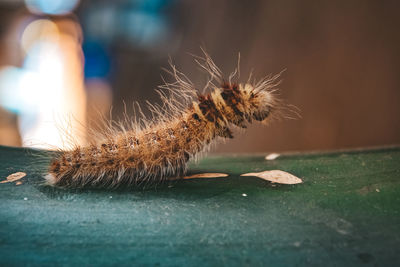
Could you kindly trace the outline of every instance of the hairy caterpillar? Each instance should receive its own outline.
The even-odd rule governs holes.
[[[48,184],[56,186],[77,188],[88,187],[94,187],[113,188],[121,186],[136,186],[150,182],[158,182],[172,178],[183,177],[186,171],[186,165],[189,160],[207,149],[211,143],[219,137],[224,138],[233,138],[230,126],[234,125],[246,129],[246,123],[254,120],[264,122],[277,115],[282,105],[274,94],[277,76],[264,78],[258,82],[251,82],[250,78],[246,83],[237,83],[232,81],[239,73],[239,67],[230,76],[228,80],[224,80],[220,70],[205,52],[205,57],[195,59],[201,68],[208,72],[209,79],[203,91],[210,91],[201,95],[186,76],[180,72],[171,64],[172,68],[170,72],[177,80],[173,83],[165,83],[161,88],[168,89],[169,94],[159,91],[164,105],[153,105],[148,103],[153,115],[151,120],[142,119],[131,123],[130,127],[123,126],[119,127],[111,126],[106,134],[96,135],[90,145],[83,147],[77,146],[70,151],[63,151],[51,161],[46,178]]]

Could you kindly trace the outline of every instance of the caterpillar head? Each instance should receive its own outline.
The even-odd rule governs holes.
[[[222,86],[222,90],[216,90],[211,94],[211,98],[216,107],[227,121],[236,125],[242,128],[246,128],[246,122],[251,122],[254,120],[263,122],[266,121],[274,107],[275,99],[271,92],[267,90],[261,90],[256,88],[250,84],[223,83]],[[204,99],[200,99],[200,106],[206,106]],[[213,112],[202,112],[208,115],[213,114]]]
[[[266,122],[274,108],[276,104],[275,105],[276,100],[274,96],[270,91],[266,90],[261,90],[256,88],[252,85],[247,83],[248,84],[240,85],[239,87],[243,100],[244,105],[244,109],[246,112],[246,118],[250,123],[253,119],[261,122]]]

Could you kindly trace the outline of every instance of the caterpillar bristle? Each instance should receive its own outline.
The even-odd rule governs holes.
[[[233,138],[233,134],[230,128],[233,125],[245,129],[247,124],[256,121],[265,122],[278,115],[281,103],[274,94],[278,76],[263,79],[257,83],[251,82],[243,83],[231,82],[235,75],[239,73],[238,67],[226,82],[220,70],[204,51],[205,57],[196,59],[197,64],[209,74],[209,79],[205,88],[209,89],[208,93],[199,93],[187,77],[176,69],[174,65],[170,62],[172,69],[170,73],[176,78],[174,83],[166,83],[160,87],[159,94],[162,100],[162,105],[147,104],[153,116],[151,120],[145,118],[139,106],[136,111],[140,116],[140,120],[131,120],[125,117],[125,123],[117,125],[111,122],[103,126],[101,134],[93,130],[91,144],[85,147],[76,146],[72,151],[63,151],[51,161],[48,172],[45,178],[49,185],[72,188],[94,187],[113,188],[124,186],[139,186],[151,183],[158,183],[171,178],[179,178],[185,175],[188,161],[206,150],[215,139],[222,138]]]

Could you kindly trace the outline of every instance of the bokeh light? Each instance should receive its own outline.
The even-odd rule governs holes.
[[[138,11],[139,12],[130,12],[125,15],[125,19],[124,30],[129,33],[129,38],[138,46],[149,47],[154,46],[158,46],[162,41],[166,39],[168,28],[165,21],[163,17],[156,13],[150,13]]]
[[[33,87],[36,88],[39,82],[39,78],[36,73],[32,72],[19,68],[11,66],[6,66],[8,67],[3,67],[0,71],[0,105],[4,108],[13,113],[35,113],[36,108],[37,104],[36,103],[40,102],[40,94],[38,94],[33,90],[29,89]]]
[[[70,12],[76,7],[79,2],[79,0],[25,0],[26,5],[29,10],[33,13],[45,14],[58,15],[66,14]]]
[[[46,40],[51,41],[51,39],[58,38],[59,32],[57,27],[55,23],[47,19],[39,19],[32,22],[27,26],[23,32],[21,39],[21,45],[25,53],[29,51],[33,44],[39,40]]]
[[[81,44],[82,34],[80,27],[75,21],[68,19],[53,21],[46,19],[37,19],[30,22],[25,28],[21,36],[20,44],[25,53],[25,58],[21,68],[8,66],[3,68],[0,72],[0,105],[10,112],[18,114],[19,118],[19,126],[23,145],[28,147],[55,148],[68,148],[69,144],[67,138],[74,137],[74,143],[85,144],[85,133],[84,129],[86,122],[86,96],[83,83],[83,65]]]

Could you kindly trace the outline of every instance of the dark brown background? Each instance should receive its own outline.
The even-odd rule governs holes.
[[[196,82],[203,83],[203,78],[186,52],[200,53],[198,46],[204,45],[217,63],[228,74],[236,64],[236,55],[240,50],[242,62],[241,66],[243,78],[253,68],[257,77],[286,70],[282,75],[281,94],[286,101],[298,107],[302,118],[274,123],[270,127],[252,126],[245,133],[237,134],[235,139],[219,146],[217,152],[249,152],[299,150],[320,150],[393,144],[400,142],[400,74],[400,65],[399,2],[395,1],[209,1],[187,1],[181,6],[183,35],[179,49],[173,56],[177,65]],[[138,70],[133,75],[140,77],[149,76],[148,69]],[[152,85],[147,88],[156,86],[159,73],[156,66]],[[123,98],[129,98],[123,90]],[[129,63],[123,69],[129,69]],[[117,95],[115,102],[120,100]]]

